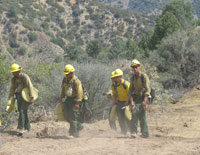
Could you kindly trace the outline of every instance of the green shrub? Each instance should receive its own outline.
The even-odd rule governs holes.
[[[55,44],[59,45],[60,47],[64,49],[65,43],[62,38],[52,38],[51,41],[52,42]]]
[[[27,34],[29,41],[29,43],[31,43],[37,40],[37,34],[32,32],[30,32],[29,34],[28,32],[28,36]]]
[[[25,55],[27,49],[23,46],[21,47],[17,50],[17,53],[20,55]]]
[[[49,29],[49,24],[47,22],[43,22],[41,25],[41,27],[45,30],[43,31],[48,31]]]
[[[23,20],[22,23],[23,26],[31,31],[35,30],[35,28],[34,24],[26,20]]]
[[[66,27],[66,25],[64,19],[60,19],[58,23],[59,23],[59,26],[63,29],[67,28]]]
[[[14,55],[14,51],[13,48],[8,47],[7,50],[11,55]]]
[[[73,19],[73,24],[77,26],[80,26],[80,19],[77,17]]]
[[[56,56],[55,60],[53,61],[57,63],[63,62],[62,61],[62,57],[60,56]]]
[[[73,17],[77,17],[81,15],[83,12],[83,10],[82,10],[78,7],[74,8],[72,11],[72,15]]]
[[[9,43],[10,47],[14,48],[18,48],[19,46],[19,44],[17,42],[17,33],[11,33],[9,36]]]

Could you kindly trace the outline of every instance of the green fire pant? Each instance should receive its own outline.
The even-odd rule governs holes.
[[[139,104],[135,104],[135,107],[132,112],[131,128],[131,133],[137,133],[138,121],[139,119],[141,131],[143,137],[149,137],[149,133],[146,119],[146,113],[144,109],[141,104],[141,103]]]
[[[128,121],[125,116],[125,110],[121,108],[125,106],[125,102],[118,101],[116,105],[116,109],[119,123],[121,129],[121,133],[126,134],[127,133]]]
[[[20,129],[24,129],[30,131],[30,122],[28,116],[28,108],[30,104],[27,102],[23,100],[22,96],[18,94],[17,97],[18,110],[19,114],[18,123],[18,127],[16,128]]]
[[[69,134],[73,136],[78,136],[79,134],[79,132],[82,128],[83,130],[83,128],[82,124],[77,120],[79,120],[79,116],[80,114],[79,109],[75,109],[75,106],[76,102],[74,98],[67,98],[64,104],[64,117],[67,122],[69,122],[70,125]]]

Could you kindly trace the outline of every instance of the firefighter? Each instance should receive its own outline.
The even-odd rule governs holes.
[[[150,82],[148,76],[144,73],[140,71],[141,64],[138,60],[134,59],[133,59],[131,64],[131,68],[132,68],[134,73],[130,81],[130,89],[129,89],[127,102],[129,102],[130,100],[132,113],[131,128],[131,135],[134,139],[135,138],[137,137],[137,133],[138,121],[139,119],[141,131],[142,134],[141,137],[146,138],[150,137],[149,136],[149,132],[147,123],[146,118],[146,109],[148,98],[148,97],[150,94]]]
[[[62,89],[60,99],[60,103],[63,104],[64,104],[64,117],[67,122],[69,122],[70,126],[69,130],[69,134],[68,138],[74,138],[79,136],[79,131],[83,129],[83,127],[82,125],[79,121],[79,117],[80,113],[79,108],[81,102],[83,98],[83,91],[81,82],[75,74],[75,72],[74,74],[75,68],[71,65],[69,64],[65,66],[65,70],[64,71],[65,77],[63,78],[62,85]],[[65,100],[63,103],[63,99],[65,98]]]
[[[121,133],[126,135],[128,126],[128,121],[125,116],[123,107],[126,106],[126,102],[128,95],[129,88],[130,84],[129,82],[123,79],[123,74],[122,70],[118,69],[117,69],[111,73],[112,85],[112,95],[113,93],[112,102],[112,108],[115,104],[116,105],[116,109],[117,115],[119,122],[120,127],[121,129]]]
[[[30,122],[28,116],[28,106],[34,102],[34,88],[30,79],[28,75],[21,72],[22,68],[20,65],[16,64],[12,64],[11,67],[11,71],[13,75],[13,77],[11,81],[11,85],[9,94],[8,99],[9,100],[16,97],[17,101],[19,116],[18,121],[18,125],[17,127],[19,135],[20,135],[26,131],[30,131]],[[22,92],[24,88],[28,88],[30,99],[29,101],[24,100],[23,95],[22,97]]]

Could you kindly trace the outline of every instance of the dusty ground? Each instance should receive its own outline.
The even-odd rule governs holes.
[[[127,136],[123,136],[117,131],[112,131],[109,127],[107,120],[100,121],[92,124],[84,124],[85,127],[81,134],[80,138],[72,139],[71,140],[67,139],[67,134],[68,124],[63,122],[47,121],[43,121],[35,123],[32,123],[32,129],[30,133],[26,134],[22,137],[16,137],[14,130],[16,126],[5,130],[1,135],[2,143],[2,147],[0,151],[0,155],[47,155],[62,154],[66,155],[71,154],[81,155],[79,154],[98,155],[107,155],[111,154],[122,155],[120,154],[127,155],[129,154],[140,155],[200,155],[200,118],[199,114],[200,108],[200,91],[197,87],[188,93],[176,104],[164,105],[166,106],[150,105],[148,112],[148,122],[151,135],[149,139],[138,138],[136,139],[132,139]],[[36,133],[45,129],[46,126],[48,135],[43,138],[37,138]]]

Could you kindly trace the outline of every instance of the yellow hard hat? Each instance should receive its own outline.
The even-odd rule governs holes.
[[[12,64],[11,67],[11,72],[15,72],[23,70],[22,69],[22,67],[20,65],[16,64]]]
[[[123,71],[121,69],[117,69],[111,73],[111,78],[118,77],[118,76],[122,76],[123,75]]]
[[[69,64],[65,66],[65,69],[64,74],[68,74],[75,71],[75,68],[71,65]]]
[[[137,59],[133,59],[131,65],[131,67],[138,65],[142,65],[141,64]]]

